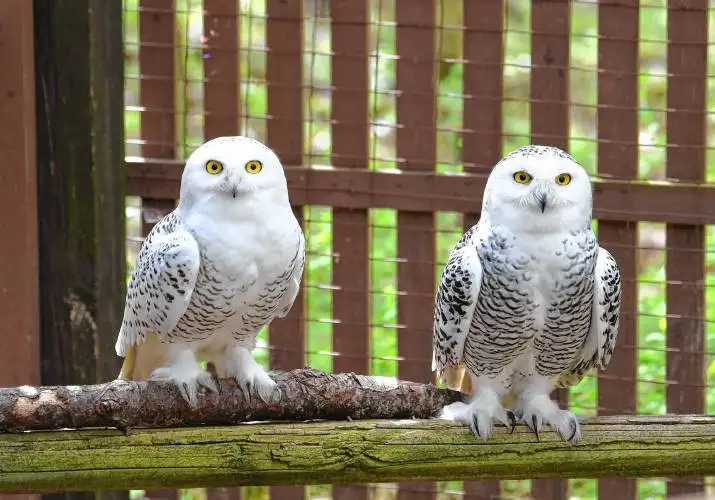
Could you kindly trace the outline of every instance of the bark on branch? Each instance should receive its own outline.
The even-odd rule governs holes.
[[[461,400],[462,396],[459,392],[438,388],[431,384],[396,382],[391,379],[350,374],[328,374],[315,370],[306,368],[272,375],[283,393],[280,402],[267,405],[254,394],[248,402],[233,379],[220,379],[220,393],[204,393],[199,399],[199,406],[192,408],[183,400],[175,386],[166,383],[114,381],[105,384],[81,386],[33,387],[28,386],[0,389],[0,432],[13,433],[29,430],[47,430],[68,428],[115,427],[123,430],[132,427],[177,427],[195,424],[224,425],[250,421],[271,420],[322,420],[428,418],[436,415],[445,404]]]

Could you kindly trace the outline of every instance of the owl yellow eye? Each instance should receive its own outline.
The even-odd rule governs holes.
[[[568,185],[571,181],[572,178],[570,174],[563,173],[565,174],[561,174],[556,177],[556,183],[561,186],[563,186]]]
[[[209,160],[206,164],[206,171],[210,174],[215,175],[221,173],[224,167],[221,163],[215,160]]]
[[[522,171],[517,171],[513,176],[514,180],[518,183],[522,184],[526,184],[530,182],[532,180],[532,176],[526,172]]]
[[[258,174],[262,169],[262,163],[257,160],[253,160],[246,163],[245,168],[246,171],[251,174]]]

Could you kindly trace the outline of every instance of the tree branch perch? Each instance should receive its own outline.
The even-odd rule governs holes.
[[[191,408],[181,397],[175,386],[167,383],[114,381],[105,384],[81,386],[27,387],[0,389],[0,432],[13,433],[29,430],[47,430],[73,428],[115,427],[121,429],[137,427],[175,427],[200,424],[213,425],[226,425],[259,420],[322,420],[428,418],[436,415],[445,404],[461,400],[462,396],[459,392],[438,388],[431,384],[396,382],[392,379],[351,374],[328,374],[312,369],[307,368],[272,374],[283,394],[278,404],[266,404],[254,394],[248,402],[233,379],[220,379],[220,394],[202,394],[197,408]]]

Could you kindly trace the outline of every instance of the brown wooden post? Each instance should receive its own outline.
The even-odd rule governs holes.
[[[533,1],[531,13],[532,20],[531,81],[531,144],[551,145],[567,151],[569,140],[569,86],[570,2]],[[536,499],[561,500],[567,497],[568,484],[566,480],[552,479],[538,479],[531,482],[532,497]],[[558,389],[552,396],[556,397],[561,408],[568,408],[568,389]]]
[[[123,312],[125,285],[125,265],[123,79],[122,4],[100,0],[39,0],[34,2],[37,130],[37,159],[40,256],[41,380],[43,384],[88,384],[112,380],[118,373],[120,361],[113,349]],[[52,498],[91,498],[94,492],[47,495]],[[116,492],[108,495],[126,498],[126,493]]]
[[[4,69],[0,74],[0,154],[4,160],[0,170],[0,241],[0,317],[4,318],[0,325],[0,336],[5,344],[13,348],[0,350],[0,386],[9,387],[27,384],[35,385],[40,383],[38,237],[37,230],[37,205],[34,48],[32,3],[24,0],[0,1],[0,56]],[[5,500],[35,500],[39,495],[0,495]]]
[[[436,163],[435,99],[436,75],[436,58],[435,37],[436,9],[434,0],[412,0],[396,2],[396,50],[399,57],[396,66],[397,110],[397,157],[402,160],[398,168],[415,171],[434,171]],[[436,252],[434,214],[400,211],[397,215],[398,290],[407,294],[398,296],[398,323],[403,326],[398,332],[398,378],[412,381],[429,382],[434,380],[431,365],[432,348],[431,331],[433,312]],[[430,482],[408,482],[399,484],[398,499],[426,500],[435,498],[435,484]]]
[[[668,413],[703,413],[705,409],[705,277],[705,225],[668,224],[666,228],[666,311],[667,325],[666,396]],[[668,4],[667,95],[667,147],[666,177],[694,183],[704,183],[706,172],[706,132],[708,67],[707,63],[709,2],[705,0],[670,0]],[[704,477],[682,477],[669,480],[667,490],[669,496],[692,494],[704,491]]]
[[[369,59],[369,2],[352,0],[331,0],[332,80],[333,91],[332,100],[332,164],[337,167],[367,169],[369,153]],[[333,349],[338,355],[333,362],[333,372],[354,372],[368,374],[370,357],[369,324],[370,313],[369,276],[369,236],[368,209],[335,209],[333,211],[333,286],[333,314],[336,322],[333,326]],[[334,485],[332,498],[344,500],[368,500],[368,485]]]
[[[268,102],[267,145],[275,151],[284,165],[301,165],[303,161],[303,56],[302,4],[301,0],[267,0],[267,43],[268,49],[266,73]],[[285,370],[302,367],[305,363],[305,344],[304,299],[305,277],[303,277],[301,289],[287,318],[274,320],[269,327],[270,361],[271,368]],[[270,495],[273,500],[295,500],[305,498],[305,488],[301,486],[271,486]],[[299,222],[303,225],[302,207],[294,207]]]
[[[12,386],[40,383],[39,318],[36,153],[35,148],[35,83],[32,4],[21,0],[0,2],[0,55],[4,68],[0,75],[0,151],[3,161],[0,171],[0,243],[0,314],[3,319],[0,325],[0,339],[13,349],[0,349],[0,386]]]
[[[621,179],[636,179],[638,175],[638,39],[639,13],[637,0],[623,0],[617,3],[599,3],[598,92],[598,173]],[[614,222],[599,220],[598,229],[599,244],[610,251],[618,262],[623,285],[623,296],[617,345],[607,372],[598,378],[598,411],[600,415],[636,413],[636,390],[637,368],[636,344],[638,227],[636,222]],[[622,478],[598,480],[598,496],[605,500],[616,498],[627,500],[636,497],[636,483],[634,479]]]
[[[175,91],[176,51],[175,47],[176,19],[174,0],[139,0],[139,67],[142,77],[140,87],[140,103],[144,109],[141,115],[141,138],[143,142],[141,152],[144,157],[170,159],[176,159],[176,98]],[[146,236],[157,222],[174,208],[176,202],[171,199],[143,198],[141,202],[141,228],[142,236]],[[179,490],[149,490],[145,493],[148,498],[155,500],[179,500]]]

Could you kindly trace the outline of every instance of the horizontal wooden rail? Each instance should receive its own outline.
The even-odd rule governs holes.
[[[344,168],[314,168],[287,166],[286,171],[292,204],[297,205],[324,205],[351,209],[385,208],[421,212],[450,211],[473,213],[480,211],[482,195],[487,179],[486,175],[443,175],[430,172],[404,172],[398,173]],[[644,221],[694,225],[715,224],[715,185],[672,182],[604,180],[594,181],[594,217],[600,220],[633,222]],[[164,160],[128,160],[127,164],[128,174],[128,194],[153,199],[177,199],[183,164]]]
[[[576,445],[565,443],[552,432],[543,432],[540,442],[522,425],[512,434],[500,426],[488,444],[476,439],[464,426],[433,420],[414,420],[252,424],[232,426],[134,430],[127,434],[114,430],[47,431],[0,435],[0,492],[23,492],[236,486],[240,485],[363,482],[389,482],[416,479],[432,480],[494,478],[583,477],[625,476],[653,477],[715,474],[715,417],[606,417],[585,421],[582,442]]]

